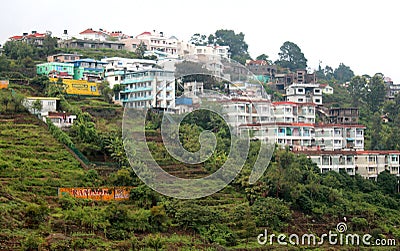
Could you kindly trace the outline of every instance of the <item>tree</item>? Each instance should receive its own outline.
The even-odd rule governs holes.
[[[338,68],[335,69],[333,73],[333,75],[335,78],[337,80],[342,83],[345,82],[350,81],[354,75],[353,71],[351,70],[349,66],[347,66],[342,63],[340,63]]]
[[[109,87],[109,83],[107,81],[103,81],[99,86],[99,90],[103,97],[104,97],[104,101],[109,102],[107,103],[112,103],[112,100],[114,95],[114,91]]]
[[[379,75],[374,75],[369,81],[368,85],[368,89],[366,93],[366,100],[365,100],[371,112],[380,112],[385,99],[386,91],[386,87],[383,81],[383,78]]]
[[[144,54],[147,49],[147,47],[142,40],[139,45],[137,47],[135,51],[135,53],[137,57],[142,59],[144,58]]]
[[[384,171],[379,173],[377,179],[377,184],[384,194],[390,194],[392,195],[397,193],[398,179],[395,175],[389,174],[391,173],[387,170]]]
[[[192,45],[193,44],[197,46],[202,45],[207,45],[208,43],[207,36],[203,34],[196,33],[194,34],[193,34],[189,41]]]
[[[11,59],[18,60],[24,59],[24,58],[28,57],[32,58],[36,58],[37,53],[36,52],[36,48],[29,44],[22,41],[7,41],[4,45],[4,52],[7,57]]]
[[[43,56],[48,56],[54,54],[58,43],[57,40],[57,38],[53,37],[50,35],[46,35],[43,41],[43,46],[42,48]]]
[[[229,46],[230,48],[229,50],[231,54],[231,58],[235,60],[244,65],[247,59],[250,59],[250,56],[248,52],[248,45],[244,40],[244,33],[241,32],[237,34],[232,30],[228,30],[222,29],[221,30],[217,30],[214,35],[210,35],[208,39],[210,44],[218,45],[223,46]]]
[[[42,104],[41,100],[37,99],[33,102],[32,106],[32,110],[33,108],[34,114],[35,114],[42,109]]]
[[[280,48],[279,59],[275,63],[281,67],[291,69],[289,70],[294,71],[298,69],[306,69],[307,67],[307,60],[301,50],[295,43],[288,41],[286,41]]]
[[[349,90],[350,94],[353,98],[352,100],[355,107],[359,107],[362,102],[364,102],[367,90],[367,80],[365,77],[361,76],[356,76],[351,79],[348,90]]]
[[[257,56],[256,60],[263,60],[267,62],[267,63],[271,65],[272,64],[272,60],[270,60],[268,55],[264,54],[260,54],[262,55]]]

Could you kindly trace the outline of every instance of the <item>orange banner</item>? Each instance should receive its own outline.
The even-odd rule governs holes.
[[[129,200],[130,191],[135,187],[113,187],[111,188],[58,188],[58,197],[62,197],[68,194],[73,197],[83,199],[87,199],[107,201],[114,200]]]
[[[9,82],[9,80],[0,80],[0,89],[3,89],[8,88]]]

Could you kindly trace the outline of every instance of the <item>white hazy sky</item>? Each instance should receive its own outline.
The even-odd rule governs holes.
[[[66,28],[71,36],[87,28],[113,30],[120,30],[129,35],[136,35],[144,31],[156,30],[164,32],[167,36],[174,35],[181,40],[189,40],[192,34],[197,33],[211,34],[220,29],[232,29],[236,32],[243,32],[252,58],[265,52],[273,61],[277,59],[280,46],[286,41],[294,42],[300,47],[308,61],[308,66],[312,69],[316,69],[320,60],[323,66],[328,65],[335,69],[342,62],[352,68],[356,75],[381,73],[393,79],[396,83],[400,83],[400,70],[398,62],[400,58],[400,38],[399,34],[400,16],[397,0],[385,0],[375,1],[329,0],[306,0],[250,1],[206,0],[188,1],[166,0],[117,1],[105,0],[90,1],[76,0],[63,1],[45,0],[15,0],[2,2],[0,41],[1,45],[11,36],[33,31],[43,32],[49,29],[55,35],[60,35]]]

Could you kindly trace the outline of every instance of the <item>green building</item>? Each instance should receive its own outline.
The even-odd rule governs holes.
[[[73,78],[74,74],[74,65],[69,63],[52,62],[48,63],[44,63],[36,65],[38,75],[45,75],[47,76],[52,75],[52,77],[54,77]]]

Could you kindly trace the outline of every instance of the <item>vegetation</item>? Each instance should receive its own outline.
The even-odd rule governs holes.
[[[121,134],[122,107],[109,103],[110,92],[105,83],[102,87],[103,97],[95,98],[67,97],[62,91],[61,83],[50,86],[46,77],[31,78],[23,74],[23,78],[29,80],[27,84],[13,83],[12,89],[0,90],[0,248],[7,250],[13,248],[25,250],[188,250],[261,249],[255,238],[266,229],[272,233],[323,234],[330,230],[335,231],[336,225],[346,217],[349,233],[371,233],[374,238],[400,238],[398,209],[400,205],[397,178],[388,172],[380,173],[376,182],[343,173],[329,172],[321,174],[317,166],[304,155],[296,155],[287,149],[276,149],[266,172],[256,184],[248,184],[250,173],[256,160],[260,142],[252,141],[245,166],[236,179],[223,190],[205,198],[190,200],[179,200],[165,197],[153,191],[140,181],[130,167],[125,155]],[[327,66],[322,74],[327,82],[332,83],[336,94],[325,98],[330,104],[360,107],[361,121],[369,127],[367,133],[368,147],[372,149],[399,149],[400,96],[391,101],[384,100],[385,93],[381,75],[352,77],[348,90],[340,85],[352,75],[349,67],[342,64],[335,70]],[[230,133],[222,119],[214,113],[198,111],[183,119],[179,134],[182,145],[189,151],[197,151],[200,146],[198,140],[201,131],[209,130],[215,133],[217,142],[216,151],[205,164],[187,165],[180,163],[170,156],[162,143],[160,132],[161,114],[149,112],[146,130],[148,145],[154,157],[164,170],[179,177],[196,178],[207,176],[219,168],[229,155]],[[57,95],[61,100],[61,109],[77,115],[77,120],[69,130],[61,130],[50,123],[46,124],[26,112],[22,105],[23,95]],[[78,199],[68,196],[58,197],[57,188],[62,187],[102,187],[133,186],[129,200],[121,202],[107,202]],[[243,42],[244,35],[225,30],[214,35],[212,40],[227,44],[236,39]],[[20,61],[22,66],[25,54],[12,60],[10,54],[0,60],[1,74],[9,73],[17,67],[10,65]],[[91,164],[84,168],[73,154],[65,146],[79,149],[89,160]],[[247,47],[243,44],[237,48],[237,57],[246,58]],[[293,64],[297,67],[306,62],[298,49],[290,44],[301,60]],[[379,117],[386,112],[390,122],[384,124]],[[184,73],[185,69],[181,64],[176,70]],[[276,250],[280,247],[273,246],[266,249]],[[297,248],[285,246],[282,250]],[[344,248],[338,245],[337,250]],[[336,248],[324,246],[320,248]],[[259,58],[267,59],[266,55]]]

